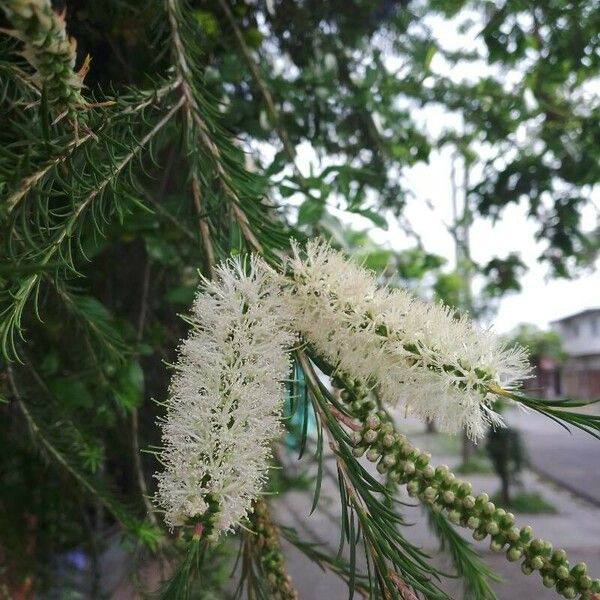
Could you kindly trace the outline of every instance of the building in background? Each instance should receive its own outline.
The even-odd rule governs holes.
[[[600,398],[600,308],[592,308],[552,322],[552,329],[557,332],[561,339],[563,349],[567,357],[561,366],[560,375],[560,395],[570,397],[587,400]]]

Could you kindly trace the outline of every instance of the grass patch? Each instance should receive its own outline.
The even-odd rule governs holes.
[[[551,504],[545,500],[539,492],[531,492],[521,491],[513,494],[511,501],[509,505],[504,504],[499,493],[494,494],[492,500],[495,504],[519,513],[538,514],[549,514],[557,512],[556,508]]]
[[[466,475],[481,474],[486,475],[493,474],[494,470],[488,458],[484,456],[479,456],[475,455],[469,459],[469,461],[456,466],[454,470],[457,474]]]

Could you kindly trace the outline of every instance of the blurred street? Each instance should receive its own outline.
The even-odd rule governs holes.
[[[600,507],[600,441],[577,429],[572,429],[571,434],[556,423],[542,415],[515,410],[508,417],[509,422],[523,433],[529,459],[534,469],[548,478]]]

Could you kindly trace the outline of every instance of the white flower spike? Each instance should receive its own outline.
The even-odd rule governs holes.
[[[520,380],[528,376],[529,369],[525,350],[505,347],[491,331],[479,329],[466,317],[455,319],[451,310],[441,305],[419,301],[404,290],[379,288],[374,274],[351,262],[322,242],[308,242],[303,258],[297,246],[289,266],[294,282],[291,298],[294,326],[317,351],[348,376],[360,378],[377,389],[384,401],[394,406],[401,400],[409,412],[422,418],[434,418],[442,430],[455,433],[464,428],[474,441],[483,435],[488,425],[502,425],[501,417],[491,408],[496,396],[492,391],[497,385],[506,390],[514,389]]]
[[[240,262],[230,261],[218,267],[216,281],[204,282],[194,302],[191,319],[192,330],[180,348],[176,372],[171,382],[167,413],[162,425],[163,449],[160,457],[165,469],[155,476],[158,480],[157,503],[165,509],[165,520],[170,527],[202,522],[206,534],[213,538],[234,528],[249,512],[253,500],[258,497],[267,474],[271,455],[270,442],[281,433],[280,418],[284,395],[283,381],[287,378],[290,366],[287,351],[294,338],[281,323],[285,310],[280,290],[268,268],[256,258],[252,258],[248,272]]]

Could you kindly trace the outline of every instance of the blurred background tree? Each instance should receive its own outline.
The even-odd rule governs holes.
[[[1,108],[5,118],[0,135],[1,290],[0,326],[4,349],[0,419],[0,555],[8,588],[27,595],[56,581],[60,561],[76,547],[96,569],[105,534],[118,524],[153,545],[155,520],[147,503],[156,464],[153,454],[138,452],[158,444],[154,398],[164,399],[174,351],[187,326],[176,315],[188,308],[199,280],[198,267],[208,274],[217,259],[245,248],[283,246],[288,236],[324,236],[351,251],[390,281],[464,309],[465,272],[480,279],[486,302],[518,287],[523,264],[517,255],[500,256],[480,266],[465,252],[454,264],[426,249],[403,214],[409,192],[405,171],[445,148],[452,148],[467,177],[463,177],[464,209],[454,224],[467,227],[474,218],[500,219],[506,206],[525,199],[544,249],[539,257],[555,276],[568,277],[593,264],[599,245],[598,230],[585,231],[580,220],[600,176],[597,148],[600,131],[597,79],[600,66],[600,13],[595,2],[439,1],[194,0],[191,4],[203,95],[213,103],[221,124],[245,152],[248,165],[259,175],[247,197],[267,195],[269,205],[237,219],[220,207],[226,191],[211,180],[200,199],[197,179],[215,167],[207,155],[190,171],[185,164],[192,151],[183,141],[158,133],[143,163],[118,172],[101,194],[107,205],[79,230],[69,224],[59,241],[75,239],[75,244],[40,261],[39,251],[64,215],[65,197],[52,181],[77,178],[77,157],[64,169],[58,159],[22,193],[22,183],[52,156],[61,157],[73,142],[47,114],[32,120],[26,104],[41,99],[12,73],[29,70],[17,53],[18,45],[9,35],[0,37]],[[171,66],[169,21],[163,5],[139,0],[55,2],[56,11],[66,11],[69,33],[77,39],[78,65],[91,56],[84,94],[89,98],[126,98],[132,88],[158,88]],[[367,233],[354,230],[352,215],[364,217],[380,228],[397,218],[415,245],[402,251],[377,247]],[[107,156],[118,160],[132,134],[143,141],[144,130],[119,124],[85,160],[97,163],[100,182]],[[448,124],[440,131],[429,131],[425,122],[429,110],[444,114]],[[276,217],[279,231],[261,230],[261,209]],[[438,34],[448,26],[463,44],[451,49]],[[106,491],[101,502],[85,494],[92,482]],[[105,128],[111,119],[109,106],[90,130]],[[22,286],[31,274],[40,275],[33,294]],[[115,505],[132,507],[138,521],[131,521]],[[148,123],[158,126],[161,115],[149,110]],[[12,333],[20,328],[24,338],[11,347]],[[100,594],[98,581],[92,578],[91,596]],[[215,245],[206,245],[206,227]]]

